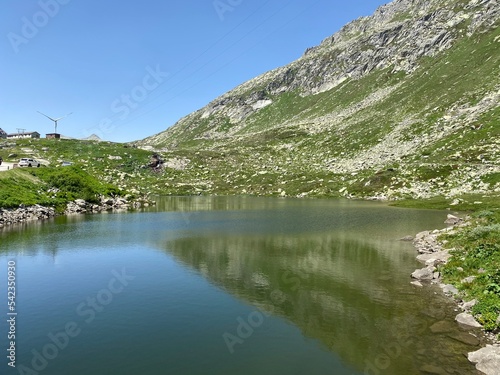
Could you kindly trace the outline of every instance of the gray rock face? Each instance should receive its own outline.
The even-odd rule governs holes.
[[[449,214],[448,213],[447,218],[444,223],[447,224],[455,225],[461,222],[462,220],[462,219],[456,216]]]
[[[432,265],[434,266],[438,264],[446,263],[449,259],[452,256],[447,252],[449,251],[442,250],[444,251],[439,251],[434,253],[426,254],[422,254],[418,256],[417,255],[417,260],[423,262],[427,265]]]
[[[476,364],[476,368],[480,371],[487,375],[496,375],[500,374],[500,347],[498,346],[487,345],[487,346],[477,351],[469,353],[468,356],[469,361]]]
[[[496,0],[472,1],[461,9],[456,9],[457,2],[449,0],[396,0],[379,8],[372,16],[359,18],[345,26],[338,32],[322,41],[319,46],[308,48],[302,57],[288,65],[268,72],[245,83],[216,99],[203,108],[183,118],[168,130],[139,142],[142,147],[161,143],[173,148],[181,141],[192,137],[197,124],[204,122],[202,135],[195,132],[198,139],[218,139],[236,134],[246,126],[244,121],[273,102],[271,98],[284,93],[299,92],[304,96],[314,95],[334,88],[349,80],[359,80],[372,72],[390,68],[393,73],[402,72],[410,74],[416,70],[422,57],[432,57],[450,48],[461,34],[460,29],[473,17],[473,21],[466,31],[472,33],[480,27],[491,27],[498,17],[499,9]],[[227,130],[227,119],[232,127]]]
[[[478,323],[473,316],[467,313],[461,313],[456,316],[455,320],[459,323],[468,326],[478,328],[483,327]]]
[[[127,199],[122,197],[112,198],[106,197],[102,197],[100,203],[101,204],[95,204],[89,203],[82,199],[78,199],[73,202],[68,203],[64,214],[77,214],[99,212],[103,211],[116,210],[124,210],[130,208],[131,204]]]
[[[412,274],[411,273],[412,278],[419,280],[432,280],[434,276],[435,267],[427,267],[425,268],[415,270]]]

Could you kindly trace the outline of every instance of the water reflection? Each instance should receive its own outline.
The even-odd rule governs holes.
[[[475,348],[444,335],[434,335],[428,327],[442,319],[452,319],[446,315],[452,312],[449,301],[425,294],[429,291],[417,291],[409,285],[408,272],[409,257],[401,255],[401,245],[393,242],[392,248],[385,246],[381,248],[358,233],[358,238],[344,234],[321,233],[294,235],[235,235],[218,233],[214,235],[185,237],[165,242],[163,248],[184,264],[195,269],[214,284],[263,311],[285,318],[300,328],[305,336],[319,340],[330,350],[340,355],[343,360],[364,372],[376,374],[418,374],[425,365],[437,363],[458,374],[470,374],[475,372],[462,354]],[[445,352],[450,358],[441,358]],[[414,294],[422,294],[418,299]]]

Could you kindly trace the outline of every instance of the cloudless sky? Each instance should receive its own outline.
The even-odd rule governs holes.
[[[128,1],[66,0],[3,0],[0,15],[0,128],[11,134],[20,128],[45,134],[54,131],[53,123],[36,111],[56,118],[74,112],[58,123],[58,133],[80,139],[94,133],[104,139],[119,142],[138,140],[164,130],[186,115],[204,106],[214,99],[238,85],[269,70],[285,65],[299,58],[307,48],[318,44],[350,21],[370,14],[387,0],[342,1],[334,0],[186,0],[182,1],[154,0]]]

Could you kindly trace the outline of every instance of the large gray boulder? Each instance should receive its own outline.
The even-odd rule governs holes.
[[[468,353],[468,357],[469,361],[476,364],[476,369],[482,372],[487,375],[500,375],[500,346],[487,345],[487,346],[477,351]]]
[[[461,313],[456,316],[455,320],[459,323],[468,326],[478,328],[482,327],[475,319],[471,314],[465,313]]]
[[[425,268],[415,270],[411,275],[412,278],[419,280],[432,280],[434,276],[434,272],[437,268],[430,266]]]

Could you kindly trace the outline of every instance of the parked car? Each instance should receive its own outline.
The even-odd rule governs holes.
[[[19,167],[40,167],[41,163],[36,160],[31,158],[21,158],[19,163],[18,164]]]

